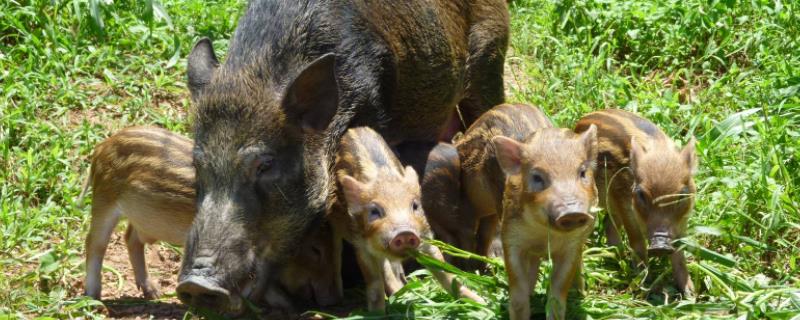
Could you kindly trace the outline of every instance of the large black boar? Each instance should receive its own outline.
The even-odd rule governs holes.
[[[195,137],[194,162],[197,173],[197,216],[189,235],[177,291],[182,302],[236,312],[241,306],[241,297],[253,291],[254,282],[262,282],[261,271],[282,261],[325,211],[332,184],[331,166],[339,139],[348,127],[365,125],[376,129],[392,145],[423,143],[449,138],[461,125],[459,118],[467,125],[491,107],[503,101],[502,70],[508,35],[508,13],[504,0],[415,0],[391,1],[346,0],[252,1],[238,24],[225,64],[219,65],[209,40],[199,40],[188,58],[188,81],[195,109]],[[460,106],[461,117],[457,116],[456,105]]]

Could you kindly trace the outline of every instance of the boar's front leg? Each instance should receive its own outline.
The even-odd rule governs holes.
[[[505,0],[481,0],[473,1],[469,19],[472,23],[469,35],[469,56],[467,60],[467,88],[464,99],[458,103],[464,122],[465,129],[471,125],[478,117],[494,106],[500,104],[504,101],[503,73],[504,69],[504,60],[508,44],[508,35],[509,15]]]
[[[286,315],[294,313],[294,306],[288,294],[282,289],[281,289],[277,283],[271,283],[265,290],[264,298],[265,302],[270,308],[273,313],[273,316],[282,315]]]
[[[569,289],[572,287],[572,283],[580,267],[582,256],[582,246],[577,246],[577,248],[564,250],[564,252],[553,255],[553,269],[551,273],[551,280],[550,293],[548,299],[548,306],[547,319],[565,319],[566,303]]]
[[[465,297],[481,304],[486,304],[485,300],[469,289],[456,283],[454,287],[454,276],[441,270],[431,270],[433,275],[443,288],[444,288],[454,296],[459,297]],[[440,261],[444,262],[445,260],[443,255],[439,248],[426,242],[422,244],[420,251]]]
[[[690,277],[688,269],[686,264],[686,260],[684,254],[682,250],[676,250],[671,256],[671,262],[673,270],[673,276],[679,290],[683,293],[686,298],[694,298],[694,290],[693,283]]]
[[[368,309],[370,311],[374,311],[378,310],[385,311],[385,293],[383,269],[383,264],[382,259],[377,258],[370,255],[362,250],[358,250],[357,255],[357,260],[367,287],[366,294]]]

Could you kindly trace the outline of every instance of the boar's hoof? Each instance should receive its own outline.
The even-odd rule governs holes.
[[[591,221],[593,221],[593,217],[587,213],[581,212],[569,212],[558,217],[555,222],[557,227],[565,231],[570,231],[584,226]]]
[[[390,243],[390,248],[394,253],[401,254],[405,253],[408,250],[412,250],[417,248],[420,244],[420,240],[418,236],[412,232],[407,231],[398,234],[394,237]]]
[[[214,284],[206,278],[194,276],[186,279],[180,283],[176,289],[179,298],[183,303],[193,307],[203,307],[222,311],[227,310],[231,302],[230,295],[228,291]]]

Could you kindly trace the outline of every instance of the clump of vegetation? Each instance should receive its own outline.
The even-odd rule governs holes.
[[[798,319],[800,303],[800,117],[800,6],[792,1],[640,0],[517,0],[511,3],[512,40],[507,62],[508,100],[537,104],[561,126],[570,127],[583,113],[602,108],[623,108],[647,116],[679,142],[695,135],[700,163],[697,200],[689,237],[682,242],[689,252],[689,267],[698,295],[693,299],[681,299],[672,285],[668,264],[652,259],[648,270],[632,268],[633,253],[606,246],[599,228],[584,252],[586,293],[571,298],[568,316],[599,318],[700,318],[705,317]],[[83,272],[83,245],[89,214],[76,200],[88,166],[87,157],[95,143],[124,126],[154,124],[188,135],[188,91],[185,84],[185,56],[198,37],[210,36],[222,57],[245,0],[102,1],[98,0],[13,0],[0,3],[0,234],[0,317],[102,317],[96,310],[98,302],[79,297]],[[439,318],[492,318],[506,315],[507,285],[502,262],[489,259],[490,272],[480,275],[461,273],[461,280],[479,289],[489,302],[486,306],[451,298],[422,271],[414,273],[405,289],[389,299],[389,312],[398,317]],[[548,280],[543,276],[532,299],[534,312],[543,312]],[[364,318],[372,315],[357,311],[349,318]],[[459,254],[467,254],[442,244],[443,249]],[[421,262],[450,268],[420,257]]]

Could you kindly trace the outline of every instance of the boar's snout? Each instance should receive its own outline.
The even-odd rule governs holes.
[[[405,253],[409,250],[413,250],[419,247],[420,243],[419,237],[413,232],[409,231],[405,231],[398,234],[391,240],[390,245],[390,249],[393,253],[401,255]]]
[[[671,236],[667,233],[654,233],[650,240],[650,244],[648,248],[648,254],[652,256],[663,256],[671,254],[676,250],[672,245],[672,240]]]
[[[188,276],[180,282],[176,290],[179,298],[183,303],[193,307],[203,307],[215,310],[227,310],[231,304],[231,297],[229,292],[225,289],[215,284],[206,277],[198,276]]]

